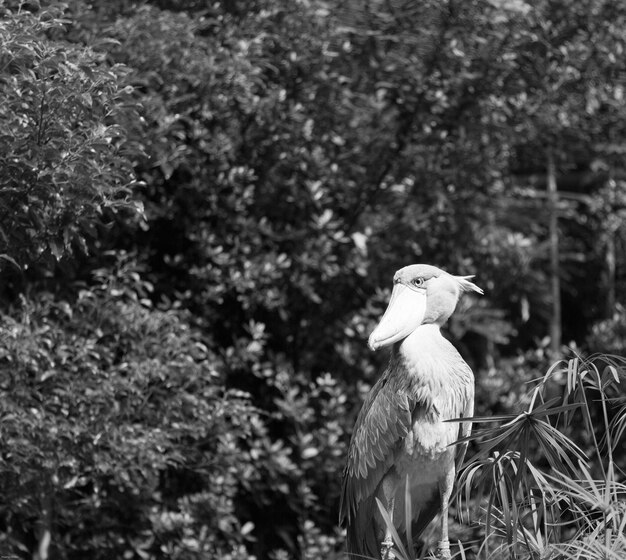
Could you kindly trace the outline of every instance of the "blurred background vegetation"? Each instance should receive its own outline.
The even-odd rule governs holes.
[[[626,345],[626,4],[621,0],[226,0],[70,0],[66,2],[0,0],[0,552],[38,559],[242,559],[340,558],[343,540],[337,521],[339,486],[350,430],[363,398],[386,358],[367,351],[365,339],[384,308],[394,270],[409,263],[432,263],[456,274],[474,274],[486,297],[464,300],[446,332],[476,371],[477,415],[517,414],[526,382],[543,374],[565,351],[623,353]],[[625,450],[622,443],[613,459],[624,468]]]

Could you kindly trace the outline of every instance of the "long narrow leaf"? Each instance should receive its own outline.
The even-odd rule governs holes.
[[[407,474],[405,482],[405,526],[407,541],[408,550],[412,551],[414,550],[412,532],[412,521],[413,517],[412,512],[412,502],[410,490],[409,478]]]
[[[380,512],[388,531],[390,532],[393,540],[403,560],[411,560],[411,556],[409,556],[391,518],[389,514],[380,500],[376,497],[375,499]]]

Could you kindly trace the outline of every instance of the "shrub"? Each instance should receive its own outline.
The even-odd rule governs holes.
[[[263,444],[263,423],[245,392],[223,389],[223,362],[206,346],[209,341],[189,325],[187,314],[172,308],[154,309],[147,297],[152,286],[142,280],[129,259],[122,259],[116,266],[96,272],[96,282],[65,299],[43,292],[0,315],[0,404],[1,432],[0,482],[4,505],[0,511],[0,521],[6,529],[3,551],[21,555],[33,548],[52,551],[56,558],[192,558],[223,557],[242,558],[249,529],[236,516],[234,498],[241,481],[259,477],[251,449]]]
[[[139,154],[126,140],[126,129],[139,117],[130,95],[132,88],[125,83],[125,68],[121,65],[110,66],[103,55],[87,47],[80,47],[51,38],[65,26],[62,7],[55,4],[39,11],[22,6],[12,10],[4,2],[0,4],[0,65],[2,72],[0,79],[0,244],[0,268],[9,264],[28,267],[51,258],[57,259],[77,248],[85,251],[88,238],[95,235],[94,221],[107,212],[127,208],[138,209],[140,205],[128,199],[134,180],[132,161]]]

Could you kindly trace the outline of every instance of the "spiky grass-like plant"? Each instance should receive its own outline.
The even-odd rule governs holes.
[[[485,560],[507,559],[524,560],[606,560],[626,558],[626,448],[622,440],[626,430],[626,358],[596,354],[583,360],[580,356],[554,364],[545,375],[531,385],[525,399],[527,406],[517,414],[473,418],[475,430],[466,440],[478,443],[478,453],[469,458],[459,478],[457,497],[468,520],[478,522],[484,529],[483,541],[477,546],[465,547],[460,543],[454,557],[463,560],[469,557]],[[399,560],[414,560],[410,533],[401,538],[390,519],[385,518],[396,544],[394,553]],[[410,519],[410,501],[407,496],[406,521]]]

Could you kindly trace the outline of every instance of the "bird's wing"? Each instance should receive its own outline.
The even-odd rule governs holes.
[[[373,494],[384,476],[394,463],[396,451],[403,438],[407,436],[412,424],[412,413],[415,405],[405,391],[398,390],[393,383],[388,383],[388,376],[386,371],[369,393],[357,418],[348,453],[348,459],[344,472],[340,508],[340,522],[346,520],[350,523],[360,502]]]

